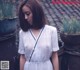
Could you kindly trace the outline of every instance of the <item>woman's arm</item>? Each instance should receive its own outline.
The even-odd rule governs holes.
[[[53,52],[52,55],[52,62],[54,70],[59,70],[59,64],[58,57],[58,53],[57,52]]]
[[[20,70],[24,70],[24,65],[26,60],[24,54],[22,55],[21,53],[20,58]]]

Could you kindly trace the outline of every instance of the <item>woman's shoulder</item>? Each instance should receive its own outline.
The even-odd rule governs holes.
[[[52,31],[56,31],[56,27],[49,25],[45,25],[45,28]]]
[[[25,32],[21,29],[20,28],[19,35],[23,35],[27,32]]]
[[[29,30],[25,32],[21,29],[20,28],[19,35],[24,36],[28,34]]]
[[[22,34],[23,32],[22,28],[21,30],[20,28],[19,34]]]

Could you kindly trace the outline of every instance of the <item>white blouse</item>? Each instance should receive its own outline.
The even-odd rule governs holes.
[[[41,34],[41,36],[39,33],[40,37],[38,36],[39,37],[38,41],[36,45],[36,47],[34,51],[32,56],[31,61],[32,62],[34,62],[32,63],[31,62],[30,66],[30,67],[31,68],[31,65],[31,63],[33,68],[34,68],[34,69],[32,69],[29,69],[29,65],[28,67],[28,70],[38,70],[44,70],[44,68],[41,67],[42,66],[46,67],[44,66],[45,64],[44,65],[40,65],[41,66],[39,67],[43,69],[40,69],[38,67],[39,65],[37,67],[38,69],[35,69],[35,64],[33,64],[34,63],[44,62],[50,60],[51,55],[53,54],[51,53],[59,50],[58,41],[57,29],[55,27],[47,25],[45,25],[45,26]],[[30,30],[26,31],[28,32],[22,32],[24,31],[20,30],[19,37],[19,48],[18,53],[20,54],[24,54],[27,61],[28,62],[30,58],[33,48],[34,50],[34,46],[35,44],[37,39],[33,33],[31,34]],[[27,70],[26,66],[27,66],[26,62],[25,65],[25,66],[24,70]],[[51,70],[54,70],[50,67],[47,68],[45,69],[47,70],[48,70],[48,68]],[[47,63],[46,63],[49,67],[50,64],[49,65],[50,61],[49,61],[48,65]]]

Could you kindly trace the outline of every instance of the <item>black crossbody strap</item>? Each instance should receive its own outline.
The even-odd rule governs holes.
[[[43,27],[39,35],[38,39],[37,39],[33,49],[29,59],[29,63],[30,62],[35,49],[39,39],[41,35],[44,28]],[[29,32],[32,34],[31,31]],[[32,35],[32,36],[33,36],[34,35]]]

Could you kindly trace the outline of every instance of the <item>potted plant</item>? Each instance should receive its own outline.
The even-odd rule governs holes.
[[[80,20],[73,16],[72,16],[69,18],[68,18],[64,16],[62,20],[63,24],[62,26],[62,30],[61,37],[63,41],[67,46],[71,46],[80,45]],[[72,46],[71,49],[73,49]],[[76,48],[75,46],[74,48]]]
[[[64,43],[64,47],[65,51],[64,49],[65,53],[63,57],[64,57],[63,63],[65,65],[63,67],[70,70],[79,70],[80,68],[80,61],[79,63],[80,59],[80,19],[76,18],[77,17],[72,16],[69,18],[66,16],[64,16],[62,20],[63,24],[62,27],[61,38]],[[67,67],[64,67],[65,66]]]

